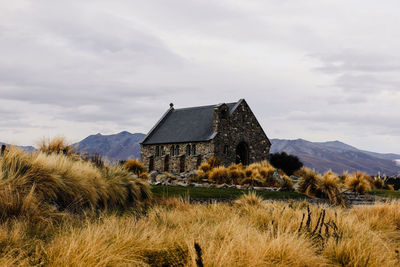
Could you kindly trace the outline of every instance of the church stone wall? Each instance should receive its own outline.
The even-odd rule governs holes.
[[[267,160],[269,155],[270,145],[269,141],[264,132],[250,108],[244,100],[236,109],[231,116],[223,116],[227,110],[227,106],[222,105],[215,112],[214,118],[218,120],[217,126],[218,134],[214,140],[213,139],[215,150],[215,156],[222,161],[226,166],[236,162],[236,150],[240,142],[245,142],[248,147],[248,159],[249,163],[258,162],[258,161]]]
[[[149,170],[151,156],[153,159],[154,165],[153,170],[160,172],[165,172],[165,158],[168,157],[169,158],[168,163],[168,172],[175,173],[180,173],[181,160],[184,160],[184,168],[185,172],[197,169],[201,163],[206,161],[212,157],[214,152],[214,144],[211,142],[194,142],[190,143],[180,143],[168,144],[146,145],[142,145],[141,154],[141,160],[145,166],[148,172]],[[179,155],[176,154],[176,149],[172,155],[171,147],[173,146],[176,148],[177,144],[179,147]],[[191,148],[191,153],[187,154],[186,148],[189,144]],[[160,152],[159,156],[156,155],[156,148],[158,145]],[[196,155],[192,151],[193,145],[195,145],[196,149]],[[161,153],[161,147],[164,147],[164,154]]]
[[[214,119],[213,126],[214,132],[218,133],[214,139],[207,142],[185,143],[146,145],[142,145],[141,159],[148,170],[150,162],[150,157],[154,157],[154,170],[161,172],[165,171],[165,157],[169,157],[169,166],[168,171],[172,173],[180,173],[180,169],[181,157],[184,156],[185,172],[197,169],[199,164],[206,161],[215,155],[226,166],[236,162],[238,158],[237,149],[240,143],[244,143],[248,151],[248,163],[256,162],[268,159],[270,147],[270,143],[262,128],[250,108],[245,101],[241,101],[239,105],[232,114],[229,114],[229,110],[227,105],[223,104],[216,106],[214,110]],[[186,146],[196,144],[196,155],[186,153]],[[179,155],[172,155],[171,150],[172,145],[174,146],[179,145],[180,149]],[[156,149],[157,145],[159,148],[164,147],[164,154],[156,157]]]

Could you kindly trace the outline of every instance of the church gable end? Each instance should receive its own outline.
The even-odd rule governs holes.
[[[246,164],[267,159],[271,144],[250,108],[244,99],[237,102],[198,107],[179,109],[174,109],[172,105],[162,118],[152,129],[142,142],[142,160],[149,171],[155,170],[161,172],[181,173],[197,169],[200,164],[214,156],[222,161],[225,166],[234,163],[241,163]]]

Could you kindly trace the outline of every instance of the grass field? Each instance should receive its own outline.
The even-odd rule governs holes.
[[[208,198],[213,199],[236,199],[249,192],[249,190],[241,190],[233,188],[202,188],[190,187],[168,186],[151,186],[151,192],[153,193],[153,197],[159,198],[164,197],[168,198],[169,197],[196,198],[200,198],[204,199]],[[296,192],[280,191],[256,191],[257,195],[264,199],[305,199],[310,198],[304,194]]]
[[[400,198],[400,191],[395,191],[380,189],[376,189],[369,191],[369,194],[378,196],[383,197],[389,198],[393,198],[397,199]]]

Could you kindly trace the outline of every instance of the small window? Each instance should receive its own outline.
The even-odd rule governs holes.
[[[192,154],[195,155],[196,155],[196,145],[194,144],[192,144]]]
[[[170,153],[172,157],[173,156],[175,155],[175,147],[173,144],[170,149]]]
[[[225,145],[224,148],[223,152],[226,156],[228,153],[228,145]]]
[[[161,146],[161,155],[164,156],[165,154],[164,146]]]
[[[189,155],[191,154],[191,147],[192,146],[188,145],[186,147],[186,154]]]
[[[180,155],[180,150],[179,145],[176,145],[175,151],[176,155]]]
[[[160,156],[160,150],[159,146],[156,146],[155,153],[156,156]]]

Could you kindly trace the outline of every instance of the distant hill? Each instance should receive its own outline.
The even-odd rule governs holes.
[[[341,173],[346,170],[350,172],[360,170],[371,174],[375,174],[379,171],[388,175],[396,175],[400,173],[400,166],[396,164],[396,160],[400,160],[400,155],[394,154],[385,154],[360,150],[354,147],[338,141],[322,142],[312,142],[301,139],[293,140],[271,139],[272,146],[271,153],[281,152],[283,151],[298,156],[305,166],[315,169],[320,172],[324,172],[330,169],[337,173]],[[130,158],[140,158],[140,143],[146,134],[138,133],[133,134],[125,131],[120,133],[111,135],[104,135],[100,134],[92,135],[75,144],[76,148],[80,151],[92,154],[97,153],[112,160],[124,160]]]
[[[140,143],[146,135],[139,133],[132,134],[126,131],[124,131],[117,134],[107,135],[98,134],[89,136],[81,141],[75,144],[74,145],[79,152],[85,152],[89,154],[93,154],[97,153],[104,157],[113,160],[125,160],[131,158],[140,158]]]
[[[37,151],[35,150],[37,149],[32,146],[17,146],[20,148],[25,151],[30,152]],[[0,142],[0,148],[3,144],[7,145],[11,145],[9,144],[5,144],[7,143]]]
[[[305,166],[312,168],[320,172],[324,172],[330,169],[335,172],[340,173],[344,171],[352,172],[358,170],[366,172],[370,174],[375,174],[379,171],[388,175],[396,175],[400,173],[400,167],[395,161],[400,159],[400,155],[394,154],[384,154],[360,150],[356,148],[338,141],[322,142],[310,142],[302,139],[292,140],[272,139],[271,153],[286,151],[284,152],[298,156]]]

